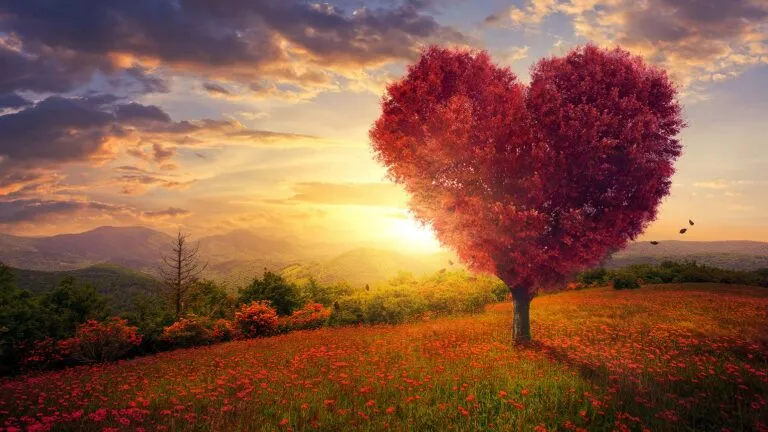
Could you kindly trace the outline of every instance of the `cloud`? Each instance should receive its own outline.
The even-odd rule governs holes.
[[[693,183],[694,187],[708,189],[727,189],[733,183],[725,180],[719,179],[719,180],[699,182]]]
[[[146,219],[162,219],[184,217],[188,217],[193,213],[190,211],[185,209],[173,207],[169,207],[168,209],[156,211],[149,211],[143,212],[142,216]]]
[[[110,139],[117,136],[113,115],[102,109],[99,103],[86,99],[73,99],[54,96],[44,100],[29,108],[15,113],[0,116],[0,154],[9,159],[10,163],[19,162],[63,162],[89,160],[107,157],[114,152]]]
[[[127,207],[93,201],[61,200],[23,199],[22,200],[0,201],[0,224],[12,224],[20,222],[26,222],[44,220],[52,217],[69,215],[75,213],[90,211],[100,213],[123,213],[132,211]]]
[[[0,54],[0,64],[8,64],[0,77],[0,93],[19,90],[64,92],[87,83],[96,71],[112,76],[129,71],[132,78],[153,91],[165,84],[152,80],[148,71],[161,66],[168,74],[197,76],[204,79],[222,79],[247,85],[264,81],[295,87],[287,90],[270,85],[265,88],[299,94],[318,88],[334,88],[334,76],[344,76],[365,67],[376,67],[396,61],[414,59],[422,45],[435,42],[466,43],[467,37],[453,28],[439,24],[428,14],[431,2],[410,0],[394,3],[382,3],[377,7],[346,10],[326,4],[292,0],[227,1],[207,0],[184,2],[145,0],[104,0],[96,2],[30,2],[26,0],[8,0],[0,8],[6,42]]]
[[[341,205],[377,206],[392,207],[406,207],[408,199],[407,194],[399,187],[390,183],[333,183],[309,182],[295,184],[293,188],[295,193],[292,197],[284,200],[269,201],[273,203],[302,203]]]
[[[751,180],[730,180],[718,179],[708,181],[694,182],[693,186],[697,188],[712,189],[721,190],[728,189],[733,187],[742,186],[761,186],[767,184],[768,182],[763,181]]]
[[[556,14],[565,14],[572,19],[575,35],[607,45],[619,44],[666,68],[677,82],[690,94],[698,92],[708,83],[737,76],[750,66],[768,62],[768,32],[764,31],[768,23],[768,3],[749,0],[712,0],[705,2],[685,0],[648,0],[639,2],[632,0],[528,0],[525,7],[511,6],[486,18],[486,24],[526,28],[539,25],[546,17]]]
[[[214,96],[220,96],[224,97],[232,95],[232,92],[220,85],[215,83],[204,83],[202,87],[210,94]]]
[[[501,63],[511,64],[523,59],[524,59],[528,56],[529,48],[527,45],[522,47],[515,47],[509,48],[499,52],[494,52],[494,57],[498,59]]]
[[[174,122],[169,115],[157,106],[127,103],[112,95],[97,95],[88,97],[70,97],[52,96],[18,111],[0,116],[0,190],[15,191],[29,184],[32,172],[38,173],[42,170],[54,171],[68,164],[85,162],[102,163],[116,158],[124,151],[130,155],[155,164],[166,171],[177,167],[171,163],[179,148],[211,148],[229,145],[313,145],[320,142],[319,138],[307,135],[250,129],[237,121],[206,119]],[[157,184],[166,187],[184,186],[173,181],[137,182],[141,184]],[[135,194],[137,179],[128,179],[132,185],[122,189]]]
[[[14,109],[23,108],[32,105],[32,102],[14,93],[8,93],[10,94],[0,95],[0,110],[7,109]]]

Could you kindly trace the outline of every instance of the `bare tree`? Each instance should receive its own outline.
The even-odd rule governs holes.
[[[199,243],[193,246],[188,243],[189,234],[179,232],[175,241],[174,241],[171,253],[162,256],[163,265],[160,269],[160,273],[164,283],[175,309],[176,318],[180,316],[183,310],[183,302],[190,288],[198,281],[200,276],[207,267],[207,263],[202,264],[199,260]]]

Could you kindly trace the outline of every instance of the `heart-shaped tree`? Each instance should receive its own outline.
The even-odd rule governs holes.
[[[370,132],[373,149],[393,180],[404,185],[411,198],[409,207],[418,220],[432,227],[440,243],[452,248],[471,269],[495,274],[509,286],[514,301],[513,340],[530,340],[529,307],[535,290],[551,287],[576,271],[600,261],[607,253],[623,248],[655,218],[660,201],[669,193],[674,162],[683,150],[676,136],[684,126],[676,90],[664,72],[620,49],[606,50],[590,45],[576,48],[564,56],[540,60],[531,70],[531,84],[526,88],[509,68],[497,67],[487,53],[430,47],[401,80],[390,85],[382,102],[382,113]]]

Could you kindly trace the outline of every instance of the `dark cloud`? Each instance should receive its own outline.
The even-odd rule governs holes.
[[[109,153],[108,138],[115,133],[113,115],[100,109],[99,105],[85,99],[74,99],[58,97],[50,97],[25,110],[16,113],[0,116],[0,155],[7,157],[11,161],[32,162],[39,161],[48,162],[53,161],[64,162],[90,159]]]
[[[190,211],[185,209],[173,207],[169,207],[169,208],[165,210],[155,211],[148,211],[143,213],[143,217],[150,219],[161,219],[165,218],[186,217],[191,215],[193,213]]]
[[[32,105],[32,102],[14,93],[9,93],[11,94],[0,95],[0,110],[5,109],[14,109],[26,107]]]
[[[200,0],[182,1],[160,0],[87,0],[72,2],[33,0],[7,0],[0,5],[0,22],[9,42],[0,45],[0,93],[21,89],[60,92],[70,90],[87,82],[96,71],[111,75],[126,71],[148,91],[163,91],[166,83],[147,73],[147,66],[158,63],[170,73],[199,75],[211,78],[223,78],[247,84],[265,79],[271,79],[303,86],[330,85],[332,80],[328,72],[357,73],[360,67],[377,66],[394,60],[415,58],[419,45],[434,42],[463,42],[468,39],[455,29],[438,24],[428,12],[431,1],[407,0],[397,3],[385,2],[374,8],[343,9],[319,3],[309,3],[302,0]],[[208,85],[208,91],[221,90]]]
[[[227,89],[220,85],[215,83],[204,83],[203,88],[209,93],[213,95],[224,96],[228,96],[232,93]]]
[[[176,147],[165,147],[158,143],[154,143],[152,147],[154,160],[159,163],[166,162],[174,157],[176,152]]]
[[[67,163],[111,160],[124,151],[133,156],[157,165],[161,170],[172,171],[178,167],[171,162],[180,147],[204,146],[217,147],[225,144],[266,145],[284,142],[315,140],[317,138],[303,135],[249,129],[236,121],[207,119],[175,122],[159,107],[126,102],[111,95],[92,95],[87,97],[50,97],[16,112],[0,116],[0,195],[39,183],[34,177],[47,178],[41,172],[53,173]],[[135,176],[122,179],[124,193],[136,193],[144,190],[147,184],[167,188],[179,188],[190,184],[159,176]]]
[[[156,106],[152,105],[149,106],[136,103],[127,104],[118,106],[116,112],[117,120],[129,124],[142,124],[150,122],[171,123],[171,119],[169,115],[160,108]]]
[[[21,200],[5,201],[0,201],[0,224],[12,224],[20,222],[26,222],[43,220],[53,216],[61,216],[88,210],[104,213],[115,213],[129,211],[126,207],[98,202],[90,201],[26,199]]]

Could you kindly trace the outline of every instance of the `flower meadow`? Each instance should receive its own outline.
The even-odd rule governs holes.
[[[357,326],[303,330],[281,335],[178,350],[127,360],[0,379],[0,430],[183,431],[425,430],[446,431],[502,430],[587,431],[768,430],[768,291],[762,288],[708,284],[650,285],[636,290],[588,289],[537,297],[531,307],[534,344],[523,346],[510,345],[511,303],[493,304],[480,315],[438,318],[399,325]],[[312,323],[313,310],[304,311],[301,323]]]

